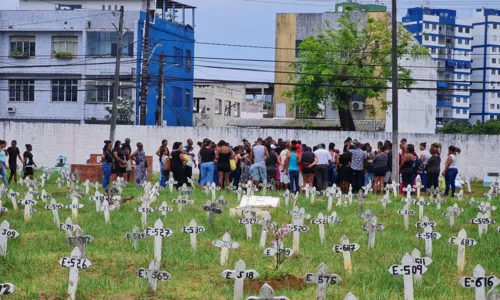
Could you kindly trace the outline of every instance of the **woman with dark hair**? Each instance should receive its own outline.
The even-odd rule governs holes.
[[[229,186],[229,175],[231,171],[230,164],[230,159],[234,158],[231,149],[227,145],[227,144],[224,140],[220,140],[217,145],[217,149],[215,161],[217,162],[218,185],[222,190],[224,182],[226,187]]]
[[[182,151],[183,146],[182,142],[176,142],[173,144],[173,148],[171,154],[171,172],[172,170],[174,180],[177,182],[176,187],[178,188],[182,186],[183,184],[187,182],[186,176],[185,176],[184,172],[185,156],[183,152]]]
[[[337,170],[338,168],[338,174],[339,186],[343,194],[347,194],[349,190],[350,185],[354,179],[354,172],[351,167],[352,157],[352,152],[345,152],[339,156]],[[354,148],[354,146],[350,145],[349,148]]]
[[[315,167],[318,162],[318,158],[315,153],[311,151],[311,148],[306,146],[307,147],[303,147],[304,151],[301,156],[302,170],[303,178],[303,182],[304,186],[309,185],[310,188],[312,188],[314,184],[314,180],[316,173]]]
[[[407,144],[405,153],[404,154],[399,167],[400,174],[402,175],[403,186],[406,188],[409,185],[413,185],[414,178],[414,171],[415,161],[417,158],[414,154],[415,150],[413,144]]]
[[[7,155],[4,149],[7,145],[7,142],[3,140],[0,140],[0,174],[2,178],[3,183],[6,185],[8,184],[7,179],[6,167],[6,163],[5,163]]]
[[[444,196],[448,196],[451,186],[451,197],[455,197],[455,191],[456,187],[455,184],[455,180],[458,174],[457,161],[457,155],[461,152],[460,148],[453,146],[449,146],[448,151],[448,157],[445,164],[445,168],[442,174],[445,178],[445,184],[446,186]]]
[[[139,142],[139,143],[136,144],[137,148],[138,149],[129,156],[130,160],[134,160],[135,162],[135,179],[137,187],[141,187],[140,186],[146,179],[147,167],[146,156],[145,152],[143,148],[143,144]]]
[[[285,169],[288,170],[290,181],[290,192],[295,193],[299,192],[300,191],[299,182],[299,165],[301,162],[301,154],[297,154],[297,149],[296,145],[292,145],[291,150],[291,152],[287,154],[287,157],[285,165]]]
[[[271,144],[267,143],[266,143],[265,147],[267,148],[269,155],[268,159],[266,160],[265,161],[266,168],[267,182],[270,182],[271,180],[276,178],[276,167],[278,164],[279,159],[277,154],[272,150]]]
[[[23,155],[23,168],[24,170],[23,181],[28,175],[32,181],[34,178],[34,168],[36,168],[36,165],[33,159],[32,149],[32,145],[28,144],[26,144],[26,150]]]
[[[329,143],[329,150],[328,150],[332,158],[332,160],[330,164],[328,166],[328,181],[330,186],[336,183],[336,168],[337,154],[335,151],[335,143]]]
[[[107,139],[104,143],[102,159],[101,158],[102,168],[103,178],[102,185],[104,190],[106,191],[109,184],[110,179],[112,171],[113,162],[113,158],[111,152],[112,146],[112,142],[108,140]]]
[[[126,165],[125,154],[121,147],[121,141],[117,140],[114,144],[114,148],[112,149],[112,153],[114,161],[113,175],[114,174],[116,174],[116,178],[124,176],[123,175],[126,171]]]
[[[387,169],[388,161],[388,157],[386,153],[387,148],[383,144],[379,147],[378,151],[373,160],[374,174],[374,182],[373,186],[374,194],[382,194],[384,186],[384,179]]]
[[[431,147],[430,152],[431,157],[430,157],[425,165],[426,172],[427,176],[427,180],[428,186],[429,188],[433,187],[435,189],[439,187],[439,175],[440,169],[441,159],[438,152],[438,149],[434,147]]]
[[[164,152],[167,152],[167,158],[169,155],[168,144],[168,140],[164,139],[163,139],[159,148],[156,152],[156,154],[159,158],[160,168],[160,170],[164,170],[164,161],[165,163],[164,155],[165,157]],[[163,177],[163,172],[160,172],[160,182],[167,181],[168,179],[169,178],[165,179]]]
[[[237,146],[233,148],[233,152],[234,152],[233,158],[235,162],[236,168],[235,170],[231,171],[229,180],[232,182],[233,186],[238,187],[239,185],[240,180],[242,172],[241,161],[242,157],[241,155],[243,151],[243,147],[241,146]]]
[[[214,166],[215,155],[215,151],[212,147],[212,142],[208,139],[204,139],[203,146],[199,153],[200,157],[200,186],[211,185],[214,181],[214,172],[215,164]]]

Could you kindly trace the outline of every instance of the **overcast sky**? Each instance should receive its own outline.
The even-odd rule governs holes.
[[[273,47],[275,46],[275,19],[276,13],[299,13],[332,11],[337,0],[194,0],[175,0],[197,7],[195,35],[197,42],[202,42]],[[202,78],[259,81],[274,81],[274,75],[270,72],[251,72],[201,67],[199,65],[214,65],[223,67],[260,69],[273,71],[274,63],[210,60],[195,59],[195,78]],[[202,57],[243,58],[273,60],[275,56],[274,49],[263,49],[208,45],[197,43],[195,47],[195,57]],[[464,0],[440,0],[431,2],[431,7],[450,8],[459,10],[459,16],[465,18],[470,16],[473,8],[500,6],[493,0],[482,0],[471,3]],[[424,5],[425,1],[403,0],[398,0],[398,14],[400,19],[405,13],[406,8]],[[18,0],[0,0],[0,9],[15,9]],[[374,3],[375,0],[365,0],[360,3]],[[51,0],[52,3],[58,0]],[[386,0],[387,4],[391,3]]]

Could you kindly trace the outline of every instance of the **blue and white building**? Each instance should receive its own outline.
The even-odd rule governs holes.
[[[436,84],[437,92],[436,122],[438,127],[455,120],[469,120],[471,97],[470,93],[471,85],[471,70],[472,34],[472,21],[458,19],[456,10],[423,8],[418,7],[408,9],[407,14],[402,20],[405,28],[413,34],[420,44],[429,49],[430,54],[436,63],[437,80]]]
[[[484,122],[492,119],[496,119],[500,118],[500,10],[482,8],[474,11],[473,18],[473,33],[474,39],[472,45],[473,60],[472,64],[473,72],[472,78],[471,109],[471,123],[475,124],[478,121]]]

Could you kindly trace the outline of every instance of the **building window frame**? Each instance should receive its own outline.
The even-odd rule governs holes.
[[[186,111],[190,111],[191,105],[191,91],[188,89],[186,89],[185,92],[185,101],[184,106]]]
[[[52,87],[51,96],[51,102],[78,102],[78,80],[70,80],[64,79],[66,80],[51,80],[51,89]]]
[[[36,57],[36,38],[33,36],[10,36],[10,55],[13,57]]]
[[[229,100],[225,100],[224,103],[224,116],[231,116],[231,109],[232,111],[231,101]]]
[[[235,102],[234,105],[233,113],[233,117],[240,117],[241,115],[241,104],[239,102]]]
[[[9,80],[9,102],[34,102],[35,94],[35,80],[16,79],[14,80]]]
[[[76,36],[53,36],[52,39],[52,52],[53,56],[57,56],[57,53],[64,52],[69,52],[73,55],[78,55],[78,37]]]
[[[214,113],[219,115],[222,114],[222,109],[221,111],[222,104],[222,100],[220,99],[215,99],[214,108]]]

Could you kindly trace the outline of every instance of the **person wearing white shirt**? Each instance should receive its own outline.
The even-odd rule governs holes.
[[[332,161],[332,157],[329,151],[326,150],[326,144],[322,144],[318,145],[318,149],[314,153],[317,157],[318,161],[316,165],[316,180],[317,190],[320,191],[325,190],[328,185],[328,166]]]
[[[422,142],[424,143],[420,143],[420,155],[419,157],[421,161],[421,165],[424,166],[427,164],[431,156],[429,151],[426,148],[426,142]],[[428,185],[428,180],[427,173],[423,167],[421,170],[418,170],[418,174],[419,174],[422,182],[423,190],[421,191],[425,192]]]

